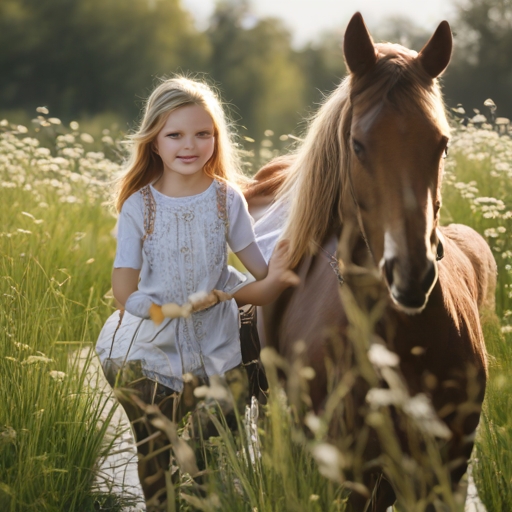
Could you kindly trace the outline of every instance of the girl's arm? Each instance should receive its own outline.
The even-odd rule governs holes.
[[[111,282],[112,280],[112,288],[117,307],[124,308],[128,297],[138,289],[139,276],[140,274],[140,269],[126,268],[113,268]]]
[[[251,244],[239,252],[235,253],[240,260],[250,273],[259,281],[265,278],[268,272],[268,267],[262,254],[256,242],[252,242]]]
[[[300,282],[299,277],[291,270],[287,266],[288,259],[287,257],[288,245],[287,241],[280,241],[277,245],[270,260],[268,268],[268,273],[264,279],[246,285],[233,295],[239,307],[249,304],[260,306],[268,304],[276,300],[285,289],[291,286],[297,286]]]

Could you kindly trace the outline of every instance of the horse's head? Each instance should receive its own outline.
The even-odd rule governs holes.
[[[452,49],[452,37],[448,22],[442,22],[430,40],[419,54],[398,45],[386,44],[374,44],[361,16],[358,12],[347,26],[344,43],[344,54],[351,75],[349,80],[350,110],[341,129],[345,151],[345,178],[343,188],[343,209],[346,216],[355,215],[376,264],[380,267],[388,285],[394,303],[408,313],[419,313],[425,306],[438,275],[436,259],[440,257],[443,250],[437,233],[441,175],[448,142],[449,130],[436,78],[448,65]]]

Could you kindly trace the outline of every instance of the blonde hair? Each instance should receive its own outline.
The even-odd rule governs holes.
[[[125,166],[125,172],[113,182],[113,196],[112,203],[119,212],[128,197],[159,177],[163,171],[163,162],[154,150],[153,143],[166,121],[170,113],[186,105],[199,105],[212,117],[214,128],[215,145],[213,155],[204,167],[204,171],[208,176],[222,180],[243,188],[250,179],[242,174],[240,160],[234,138],[220,100],[214,91],[205,83],[179,76],[171,79],[162,79],[160,84],[153,90],[145,105],[142,120],[136,132],[128,136],[126,141],[131,148]]]

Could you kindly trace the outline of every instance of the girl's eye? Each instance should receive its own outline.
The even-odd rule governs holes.
[[[167,137],[174,138],[178,138],[180,134],[178,133],[170,133],[172,134],[168,134]]]
[[[200,132],[198,135],[202,137],[206,137],[211,135],[210,132],[204,131],[206,132]]]

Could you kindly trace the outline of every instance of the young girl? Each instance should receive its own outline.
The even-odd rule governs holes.
[[[146,377],[177,391],[183,388],[183,375],[192,374],[207,380],[209,376],[226,372],[241,363],[238,306],[249,304],[262,305],[273,301],[286,288],[297,283],[298,277],[284,266],[286,248],[282,245],[278,247],[268,267],[256,243],[252,221],[239,188],[247,181],[241,172],[237,155],[220,102],[210,88],[202,83],[183,78],[165,80],[154,90],[147,102],[139,130],[131,137],[132,148],[126,171],[117,183],[115,201],[119,216],[116,254],[112,276],[113,294],[120,308],[109,317],[100,334],[96,348],[103,366],[117,370],[135,362]],[[227,244],[255,278],[240,273],[227,264]]]

